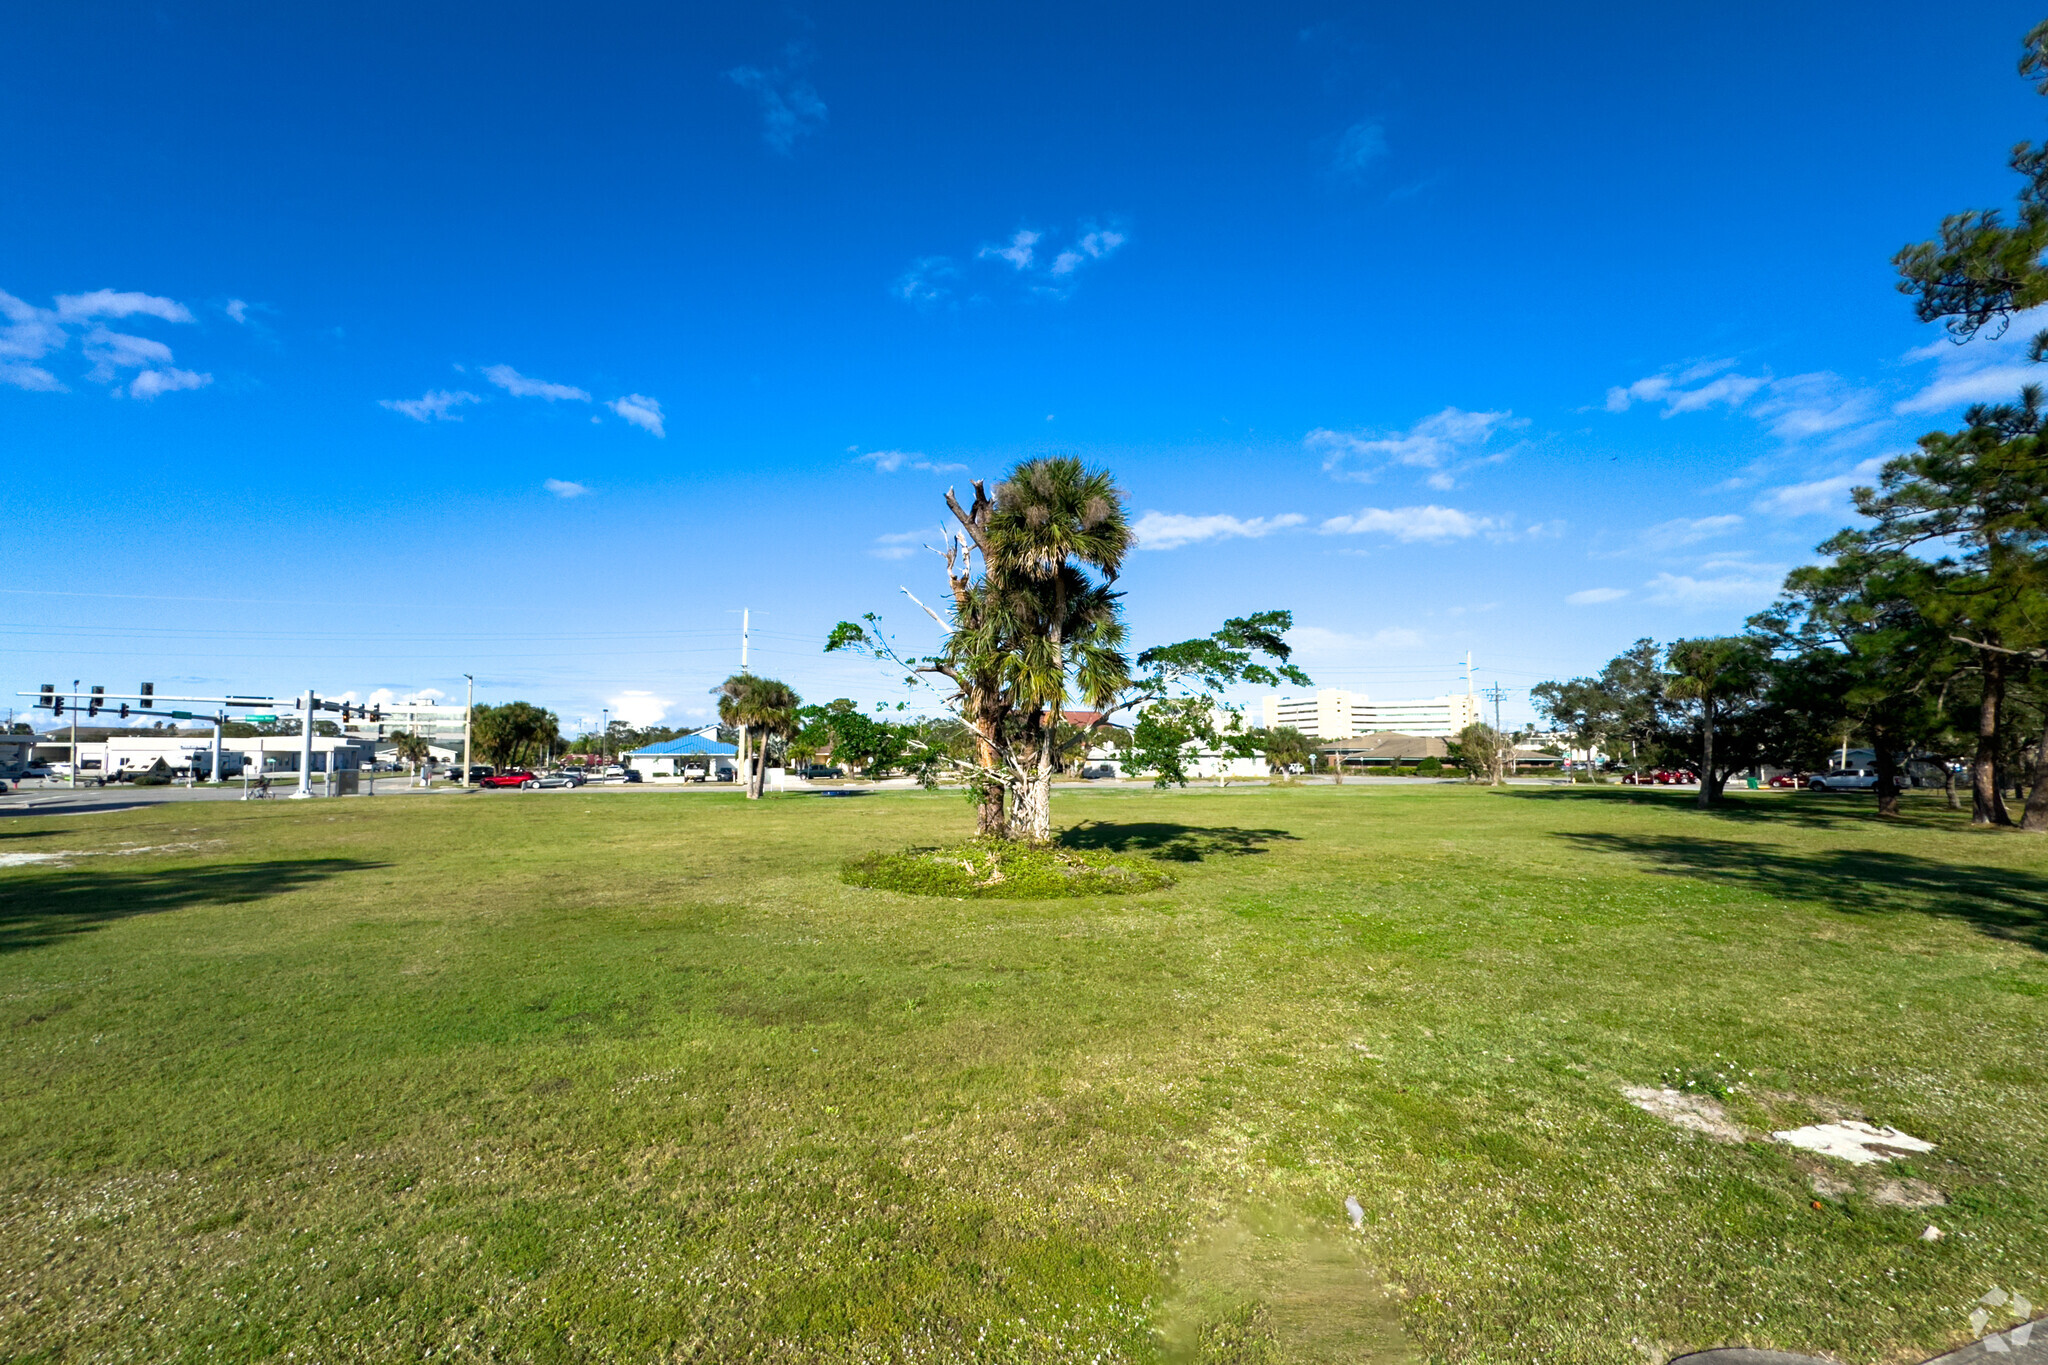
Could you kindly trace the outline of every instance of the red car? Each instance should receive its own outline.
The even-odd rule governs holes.
[[[1624,776],[1622,780],[1624,784],[1641,785],[1669,785],[1698,783],[1698,776],[1689,770],[1679,769],[1659,769],[1645,773],[1631,773]]]
[[[1798,789],[1805,785],[1805,779],[1798,773],[1784,773],[1769,778],[1768,787],[1776,789]]]
[[[484,777],[480,781],[479,786],[486,788],[517,788],[537,780],[534,774],[524,769],[511,769]]]

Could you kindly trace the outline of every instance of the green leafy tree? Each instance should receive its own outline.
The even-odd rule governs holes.
[[[1717,755],[1717,741],[1728,713],[1758,698],[1766,680],[1767,660],[1755,641],[1746,637],[1718,637],[1675,641],[1667,650],[1667,661],[1671,676],[1665,686],[1665,697],[1683,707],[1689,705],[1695,713],[1700,769],[1699,805],[1704,809],[1717,801],[1729,774],[1749,765],[1755,745],[1723,747]]]
[[[1952,640],[1974,651],[1978,702],[1973,778],[1973,824],[2009,825],[1999,774],[2007,688],[2014,675],[2048,662],[2048,443],[2039,387],[2027,386],[2016,404],[1971,407],[1963,431],[1924,435],[1915,451],[1887,462],[1876,487],[1853,490],[1856,507],[1873,525],[1843,531],[1820,548],[1835,556],[1937,555],[1915,577],[1917,611]],[[2033,832],[2048,831],[2048,765],[2040,765],[2022,825]]]
[[[1914,297],[1916,314],[1923,322],[1942,322],[1959,342],[1987,331],[2001,335],[2013,316],[2048,301],[2048,171],[2048,146],[2021,142],[2010,155],[2010,165],[2023,179],[2013,221],[2007,222],[1998,210],[1971,210],[1944,219],[1937,239],[1907,246],[1894,256],[1901,291]],[[2036,81],[2038,91],[2048,95],[2048,22],[2042,22],[2024,36],[2019,74]],[[2048,357],[2048,330],[2033,339],[2031,354],[2036,362]]]
[[[1295,727],[1262,728],[1251,730],[1249,737],[1254,751],[1264,754],[1266,760],[1274,771],[1284,773],[1294,766],[1306,768],[1313,750],[1312,741]]]
[[[1144,651],[1133,664],[1125,653],[1120,594],[1112,586],[1131,539],[1122,493],[1106,473],[1063,458],[1025,461],[989,496],[978,482],[969,508],[946,495],[958,525],[944,551],[954,602],[950,618],[925,610],[946,634],[938,652],[920,657],[899,650],[875,613],[835,627],[826,649],[853,649],[899,668],[911,684],[939,679],[945,707],[973,738],[975,757],[960,767],[980,807],[980,832],[1041,842],[1051,837],[1051,781],[1067,754],[1084,748],[1121,713],[1239,682],[1308,681],[1286,661],[1291,653],[1282,636],[1292,619],[1280,611],[1233,619],[1212,636]],[[1083,702],[1100,716],[1086,728],[1061,727],[1068,701]],[[1254,662],[1257,656],[1274,658],[1276,667]]]
[[[1494,786],[1503,785],[1512,752],[1512,739],[1482,722],[1475,722],[1463,728],[1455,739],[1446,746],[1453,762],[1463,770],[1468,781]]]
[[[479,758],[494,766],[525,766],[542,764],[561,744],[558,718],[551,712],[522,700],[495,706],[479,705],[471,709],[471,742]]]

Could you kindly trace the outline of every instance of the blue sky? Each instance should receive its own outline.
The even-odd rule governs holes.
[[[460,692],[549,704],[573,725],[600,710],[679,723],[737,661],[739,610],[752,609],[754,662],[813,698],[897,696],[883,675],[816,649],[832,622],[873,608],[921,639],[901,585],[928,596],[943,489],[1040,453],[1075,453],[1117,472],[1146,538],[1124,577],[1135,640],[1181,639],[1240,611],[1288,607],[1315,680],[1391,699],[1462,687],[1462,656],[1509,689],[1593,669],[1631,641],[1733,629],[1846,516],[1845,488],[1969,401],[2009,395],[2024,371],[2013,343],[1950,346],[1893,290],[1889,255],[1955,210],[2010,202],[2006,149],[2041,132],[2043,103],[2013,71],[2030,8],[1988,0],[1970,5],[1642,6],[893,7],[0,6],[11,58],[0,101],[0,421],[10,534],[0,544],[0,686],[153,680],[161,691]]]

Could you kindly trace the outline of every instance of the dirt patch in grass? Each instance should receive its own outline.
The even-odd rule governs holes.
[[[1115,856],[1105,852],[987,840],[940,848],[922,848],[867,854],[848,861],[842,869],[842,880],[850,885],[905,894],[961,898],[1030,899],[1135,894],[1172,885],[1173,875],[1147,857]]]

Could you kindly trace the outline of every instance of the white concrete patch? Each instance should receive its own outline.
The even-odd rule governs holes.
[[[128,856],[155,853],[188,851],[204,847],[208,843],[218,844],[223,840],[200,842],[186,842],[152,846],[138,846],[101,850],[63,850],[47,852],[9,853],[0,854],[0,868],[49,863],[60,863],[70,859],[101,856]]]
[[[1772,1133],[1773,1140],[1861,1165],[1892,1160],[1934,1150],[1934,1145],[1889,1127],[1876,1126],[1857,1120],[1843,1120]]]
[[[1670,1089],[1627,1087],[1621,1092],[1635,1106],[1678,1127],[1703,1134],[1720,1141],[1738,1143],[1746,1140],[1746,1133],[1729,1118],[1721,1105],[1711,1097]]]

